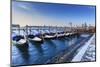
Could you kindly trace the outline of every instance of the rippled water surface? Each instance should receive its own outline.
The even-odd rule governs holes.
[[[69,38],[67,38],[69,37],[60,39],[52,40],[45,40],[43,44],[37,44],[29,42],[28,46],[29,44],[29,47],[27,48],[20,48],[16,46],[13,45],[12,48],[12,65],[22,65],[37,64],[43,64],[48,60],[60,53],[62,51],[66,49],[71,46],[71,44],[75,43],[78,39],[77,37],[73,37]]]

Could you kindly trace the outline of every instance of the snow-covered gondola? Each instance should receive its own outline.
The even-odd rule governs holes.
[[[33,43],[43,43],[43,41],[42,37],[35,35],[28,35],[28,40]]]
[[[17,46],[22,47],[28,47],[28,43],[25,37],[21,35],[17,35],[13,37],[12,38],[12,43]]]
[[[73,35],[73,33],[69,33],[69,35]]]
[[[29,35],[28,33],[27,38],[31,43],[39,43],[39,44],[43,43],[43,41],[41,33],[37,30],[28,30]]]
[[[50,34],[45,34],[44,37],[44,39],[49,39],[47,40],[52,39],[56,39],[56,34],[54,33],[48,33]]]
[[[77,34],[75,33],[69,33],[70,36],[75,36]]]
[[[57,34],[57,38],[61,38],[65,37],[65,33],[63,32],[61,32]]]
[[[69,36],[71,34],[69,33],[65,33],[65,36]]]

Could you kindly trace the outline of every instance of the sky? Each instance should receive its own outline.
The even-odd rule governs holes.
[[[69,26],[69,24],[71,21],[73,25],[81,25],[81,24],[86,22],[89,25],[90,24],[94,26],[95,24],[95,6],[85,6],[79,5],[65,4],[61,4],[47,3],[31,2],[27,2],[13,1],[12,4],[12,24],[19,24],[20,26],[31,25],[41,26],[45,25],[49,26],[53,25],[51,26]]]

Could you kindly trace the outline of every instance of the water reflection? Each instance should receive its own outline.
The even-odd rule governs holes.
[[[37,43],[31,42],[33,48],[36,48],[39,53],[43,53],[43,49],[42,48],[41,43]],[[30,43],[29,42],[29,44],[30,44]]]
[[[14,65],[21,65],[36,64],[43,64],[49,60],[53,58],[52,57],[56,56],[57,55],[62,54],[64,50],[68,48],[70,45],[69,45],[71,41],[72,43],[72,39],[74,43],[75,41],[76,43],[77,39],[76,37],[68,38],[70,37],[65,37],[65,38],[50,40],[46,40],[42,43],[38,43],[30,42],[27,44],[30,46],[26,47],[21,48],[23,47],[16,47],[12,46],[12,52],[13,50],[12,54],[12,58],[13,56],[12,61]],[[15,53],[17,52],[17,53],[15,56],[14,53]],[[22,56],[19,56],[20,55]]]
[[[29,58],[30,54],[29,56],[28,46],[16,46],[19,51],[19,54],[20,52],[22,59],[23,57],[24,63],[28,63]]]
[[[54,44],[52,40],[45,40],[44,43],[45,44],[52,48],[56,49],[56,47],[55,42]]]

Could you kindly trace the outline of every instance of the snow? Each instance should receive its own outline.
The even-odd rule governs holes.
[[[96,57],[95,50],[96,52],[95,45],[95,37],[94,37],[88,48],[83,57],[81,61],[95,61],[96,60],[95,57]]]
[[[95,33],[90,39],[89,41],[85,43],[85,45],[81,48],[79,52],[72,60],[72,62],[78,61],[82,61],[81,60],[87,49],[91,42],[95,36]]]
[[[86,34],[82,34],[81,37],[88,37],[90,35]]]
[[[64,34],[58,34],[57,37],[64,36]]]
[[[67,33],[65,34],[66,36],[70,34],[71,33]]]
[[[56,36],[45,35],[45,38],[52,38]]]
[[[71,35],[74,33],[69,33]]]
[[[18,42],[18,44],[22,44],[26,43],[26,39],[20,39]]]
[[[38,37],[35,37],[31,40],[37,41],[41,41],[42,39]]]
[[[21,39],[18,41],[13,41],[14,44],[22,44],[26,43],[26,39]]]

